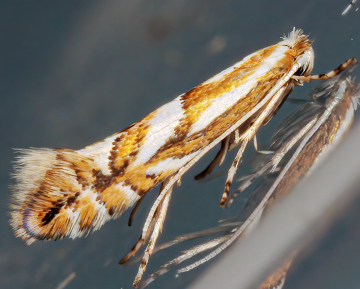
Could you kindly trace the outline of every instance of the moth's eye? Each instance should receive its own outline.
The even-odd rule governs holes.
[[[308,59],[310,60],[307,62],[298,69],[294,75],[300,76],[305,75],[309,75],[311,72],[313,68],[313,63],[312,59]]]
[[[296,71],[297,72],[293,75],[301,76],[304,75],[307,70],[307,69],[302,66]]]

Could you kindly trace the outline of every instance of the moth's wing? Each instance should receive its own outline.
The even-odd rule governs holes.
[[[95,178],[100,166],[90,157],[85,156],[75,151],[61,149],[57,150],[47,149],[27,149],[20,150],[15,165],[15,175],[16,183],[13,188],[14,193],[11,208],[11,223],[17,235],[30,243],[37,239],[57,239],[65,237],[74,238],[88,233],[101,227],[103,223],[112,218],[115,212],[114,208],[107,206],[100,193],[99,187],[105,184]],[[133,204],[139,197],[135,194],[131,195],[119,192],[117,198],[122,199],[121,204],[123,210]]]
[[[17,235],[30,242],[36,239],[56,239],[66,237],[74,238],[88,233],[101,227],[104,222],[119,215],[138,200],[143,195],[159,183],[175,174],[201,152],[207,151],[227,136],[223,133],[240,118],[248,113],[266,94],[278,79],[290,70],[295,56],[289,53],[290,49],[286,44],[272,46],[255,52],[233,66],[163,106],[146,117],[123,131],[80,151],[40,149],[21,150],[16,165],[14,195],[12,209],[12,223]],[[226,99],[226,106],[217,104],[223,104]]]
[[[12,189],[13,193],[11,208],[11,223],[17,235],[30,243],[38,239],[57,239],[67,237],[73,238],[85,235],[92,231],[99,229],[106,221],[119,216],[128,208],[132,206],[139,198],[156,185],[164,178],[175,173],[182,164],[175,166],[170,170],[157,174],[149,173],[149,168],[156,166],[161,160],[153,161],[147,166],[145,162],[155,155],[161,141],[173,132],[171,128],[177,125],[182,112],[174,112],[173,106],[179,104],[179,97],[126,129],[99,142],[77,151],[65,149],[19,149],[14,168],[15,184]]]

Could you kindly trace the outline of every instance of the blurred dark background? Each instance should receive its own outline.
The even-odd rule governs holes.
[[[11,163],[14,159],[13,148],[42,147],[79,149],[123,129],[155,109],[229,66],[255,50],[277,43],[280,36],[291,31],[293,27],[301,28],[314,39],[315,61],[314,73],[324,73],[336,67],[346,59],[352,57],[360,58],[360,11],[355,11],[360,4],[356,3],[344,17],[340,15],[350,1],[309,0],[299,1],[269,1],[201,0],[147,1],[143,0],[101,1],[0,1],[1,44],[0,49],[0,139],[0,197],[0,288],[56,288],[70,273],[75,272],[77,277],[65,288],[130,288],[138,265],[122,266],[116,264],[139,237],[144,219],[157,193],[157,189],[149,193],[137,213],[132,227],[127,226],[128,212],[119,219],[108,223],[99,231],[86,238],[53,242],[36,242],[30,246],[15,238],[8,221]],[[355,202],[353,210],[343,217],[311,255],[290,274],[286,288],[292,288],[301,281],[318,282],[316,288],[358,288],[360,267],[359,232],[359,205]],[[171,240],[177,235],[211,227],[219,220],[236,215],[242,200],[226,211],[218,207],[226,175],[204,183],[195,182],[192,177],[210,161],[214,150],[184,177],[181,188],[175,189],[161,241]],[[185,288],[205,267],[176,277],[171,273],[153,283],[149,288]],[[259,143],[268,138],[272,127],[295,107],[287,102],[279,113],[259,135]],[[180,251],[181,246],[175,250],[160,253],[151,258],[146,274],[153,272],[157,267]],[[308,84],[293,91],[292,97],[306,98],[314,84]],[[231,156],[220,170],[226,170],[231,161]],[[353,74],[359,79],[360,72],[358,68]]]

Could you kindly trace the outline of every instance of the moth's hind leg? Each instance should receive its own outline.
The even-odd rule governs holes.
[[[229,146],[230,139],[230,135],[225,138],[225,139],[221,141],[221,147],[219,151],[216,156],[207,167],[206,169],[194,177],[195,180],[198,180],[204,178],[206,175],[211,174],[211,173],[216,165],[219,164],[220,167],[226,156]]]
[[[142,234],[139,239],[130,251],[121,259],[119,263],[122,264],[127,262],[134,256],[149,237],[151,233],[151,236],[148,245],[144,252],[142,260],[140,264],[138,273],[135,279],[133,286],[136,287],[146,269],[147,264],[151,255],[152,255],[157,239],[162,230],[163,224],[165,220],[166,215],[169,204],[172,191],[172,188],[169,188],[157,206],[153,215],[152,215],[150,223],[146,222],[144,226],[144,230],[146,230],[146,235]],[[161,185],[159,195],[163,192],[169,182],[170,178],[167,178]]]
[[[155,220],[153,228],[148,228],[146,236],[148,238],[148,234],[152,231],[151,236],[142,258],[137,275],[132,286],[137,287],[137,285],[140,281],[145,271],[150,258],[154,250],[157,239],[162,230],[170,200],[172,192],[172,187],[166,193],[164,197],[161,202],[157,208],[157,216],[154,215],[153,219],[151,223]],[[169,177],[165,182],[162,183],[161,189],[160,193],[164,189],[169,181]]]
[[[141,203],[144,198],[145,194],[136,202],[136,203],[130,215],[128,222],[128,226],[131,226],[132,224],[133,219],[135,214],[137,211],[137,210]]]
[[[149,238],[150,234],[154,228],[156,222],[159,217],[159,216],[163,202],[161,202],[155,212],[148,228],[147,231],[145,238],[141,235],[139,239],[135,244],[131,250],[119,261],[119,264],[123,264],[129,261],[138,252],[142,245],[144,245],[147,239]],[[143,196],[136,204],[129,218],[129,226],[131,225],[133,218],[134,215],[142,200],[143,200]],[[164,181],[161,185],[159,193],[163,190],[164,186]]]
[[[228,176],[226,181],[224,190],[220,203],[221,206],[224,207],[228,197],[230,188],[234,177],[236,173],[238,166],[244,151],[248,143],[248,140],[243,140],[243,141],[239,150],[228,172]]]

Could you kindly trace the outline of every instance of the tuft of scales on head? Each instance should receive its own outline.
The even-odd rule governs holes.
[[[314,64],[314,52],[312,46],[312,41],[308,39],[308,35],[304,35],[303,30],[294,28],[288,35],[285,34],[282,38],[283,40],[279,44],[285,45],[292,49],[296,52],[296,56],[300,56],[307,53],[307,59],[305,63],[300,68],[296,75],[302,75],[306,76],[310,74],[313,68]]]

